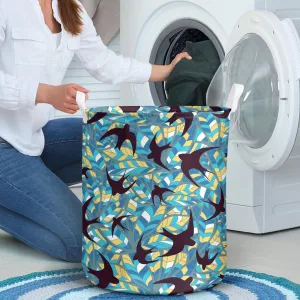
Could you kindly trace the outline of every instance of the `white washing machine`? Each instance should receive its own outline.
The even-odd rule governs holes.
[[[155,64],[168,64],[176,54],[182,51],[187,40],[194,42],[209,39],[213,42],[223,62],[210,87],[208,94],[208,100],[210,105],[223,105],[232,95],[233,87],[240,91],[235,95],[240,99],[238,109],[231,117],[236,121],[229,148],[227,198],[228,229],[261,234],[300,226],[300,138],[298,137],[300,105],[299,93],[300,63],[300,2],[296,0],[277,1],[273,0],[209,0],[151,0],[121,0],[121,51],[124,55]],[[124,85],[121,90],[121,105],[165,105],[166,95],[163,83],[142,85]]]
[[[184,39],[196,42],[205,39],[210,39],[214,44],[220,55],[223,60],[227,46],[229,37],[235,25],[241,16],[251,10],[256,10],[267,9],[274,12],[282,17],[291,15],[295,13],[295,8],[299,8],[300,3],[296,0],[218,0],[121,0],[121,52],[123,55],[133,57],[141,61],[150,62],[153,64],[167,64],[176,52],[181,52],[183,43],[181,42],[179,49],[176,49],[180,40]],[[121,87],[121,102],[126,105],[135,103],[145,105],[153,104],[160,105],[165,101],[164,83],[156,83],[158,84],[140,85],[125,84]]]

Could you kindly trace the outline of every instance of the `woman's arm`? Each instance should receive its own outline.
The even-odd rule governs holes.
[[[87,94],[87,90],[77,85],[73,84],[58,86],[53,86],[39,83],[38,81],[32,80],[29,75],[27,79],[21,78],[7,74],[0,70],[0,108],[11,110],[16,110],[26,108],[34,108],[37,103],[47,103],[59,110],[71,114],[76,113],[79,109],[76,103],[76,96],[77,90]],[[3,2],[4,0],[0,0],[0,52],[6,36],[6,26],[7,22]]]
[[[7,74],[0,70],[0,107],[6,109],[11,110],[15,110],[27,107],[29,108],[35,106],[36,94],[38,87],[39,83],[30,79],[26,80]],[[7,22],[3,0],[0,0],[0,51],[3,44],[5,40],[6,34],[6,26]]]
[[[81,43],[80,48],[75,52],[87,70],[93,77],[102,82],[116,84],[124,82],[137,83],[145,83],[149,81],[162,81],[166,80],[177,62],[184,58],[191,59],[187,53],[183,53],[177,56],[175,60],[168,66],[152,66],[151,64],[139,62],[134,59],[116,55],[115,53],[106,47],[100,37],[97,34],[93,22],[82,5],[81,6],[83,11],[82,15],[84,26],[81,35]]]
[[[186,59],[190,60],[193,58],[186,52],[185,52],[176,56],[176,57],[172,62],[170,65],[153,65],[152,68],[152,73],[149,81],[152,82],[162,81],[166,81],[174,68],[178,62],[182,60],[182,59]]]
[[[70,84],[55,86],[44,84],[39,84],[36,96],[36,103],[44,103],[52,105],[56,109],[63,112],[70,114],[74,114],[80,109],[76,103],[76,95],[78,91],[85,93],[87,99],[88,90],[82,87],[75,84]]]

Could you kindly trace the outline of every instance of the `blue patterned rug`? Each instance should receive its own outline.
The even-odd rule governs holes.
[[[96,300],[107,300],[111,299],[128,300],[162,300],[166,299],[171,300],[215,300],[219,299],[248,300],[279,300],[283,299],[292,300],[300,300],[300,286],[289,281],[281,278],[239,270],[230,270],[226,275],[223,283],[212,290],[200,293],[181,296],[160,296],[156,297],[144,296],[135,296],[126,294],[114,293],[96,288],[90,282],[86,280],[81,269],[73,269],[69,270],[35,273],[25,276],[10,279],[0,282],[0,300],[85,300],[89,299]]]

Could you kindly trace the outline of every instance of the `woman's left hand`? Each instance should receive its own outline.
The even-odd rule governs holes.
[[[172,62],[171,64],[167,65],[153,65],[152,68],[152,73],[149,81],[152,82],[167,81],[171,73],[177,64],[178,63],[183,59],[186,59],[191,60],[192,58],[187,52],[183,52],[183,53],[178,54]]]

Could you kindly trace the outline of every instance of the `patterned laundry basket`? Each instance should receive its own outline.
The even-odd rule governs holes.
[[[84,126],[83,143],[83,267],[87,278],[100,288],[126,293],[150,295],[172,295],[192,293],[210,288],[221,282],[226,270],[226,219],[225,208],[226,186],[226,169],[230,110],[224,108],[206,107],[109,107],[87,110],[88,124]]]

